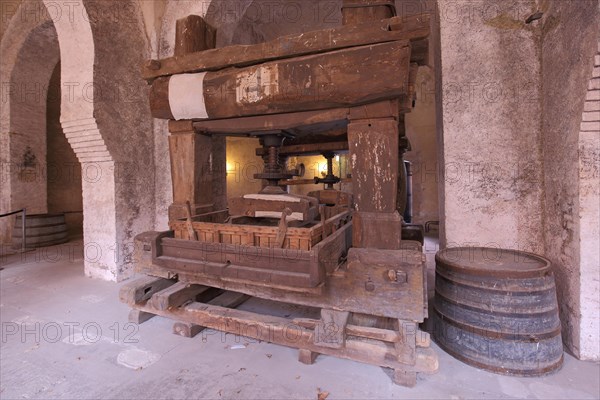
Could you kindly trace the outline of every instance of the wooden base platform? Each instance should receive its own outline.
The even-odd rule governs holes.
[[[250,297],[247,295],[169,279],[146,276],[123,286],[120,293],[121,301],[131,306],[130,321],[141,323],[156,315],[167,317],[176,321],[173,328],[174,333],[191,338],[206,327],[242,336],[299,349],[299,361],[311,365],[320,353],[394,369],[394,383],[410,387],[415,385],[417,373],[435,373],[438,368],[437,356],[430,346],[429,334],[419,330],[415,321],[387,320],[388,328],[359,325],[360,321],[370,320],[343,310],[321,309],[321,319],[300,318],[292,319],[234,309]]]

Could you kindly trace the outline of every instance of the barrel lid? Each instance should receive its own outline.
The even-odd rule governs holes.
[[[507,278],[525,278],[542,276],[549,272],[551,266],[550,261],[540,256],[530,253],[508,249],[481,247],[455,247],[443,249],[436,254],[436,267],[450,270],[454,272],[466,274],[468,275],[502,277]]]

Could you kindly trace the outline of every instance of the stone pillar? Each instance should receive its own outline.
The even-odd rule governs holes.
[[[490,6],[485,2],[439,0],[439,18],[441,42],[441,58],[438,62],[442,93],[440,115],[443,125],[443,136],[440,149],[444,164],[444,191],[441,198],[445,220],[441,227],[445,242],[441,245],[467,245],[496,246],[540,253],[544,252],[541,196],[543,183],[540,138],[541,110],[539,98],[540,82],[539,31],[518,18],[531,8],[530,2],[494,2],[493,12],[484,12]]]

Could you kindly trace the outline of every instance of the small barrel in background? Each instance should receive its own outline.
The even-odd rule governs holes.
[[[440,251],[436,256],[436,273],[433,336],[438,345],[452,356],[470,365],[496,373],[519,376],[540,376],[559,369],[563,359],[563,348],[555,284],[549,261],[537,255],[513,250],[469,247],[465,248],[451,248]]]
[[[30,215],[26,215],[25,234],[26,248],[34,248],[55,245],[64,243],[69,240],[69,236],[64,214],[36,214]],[[14,246],[20,248],[22,243],[22,216],[18,214],[12,236]]]

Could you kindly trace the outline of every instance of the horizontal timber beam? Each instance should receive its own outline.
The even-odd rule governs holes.
[[[215,71],[230,67],[240,67],[258,64],[268,61],[321,53],[352,47],[401,40],[411,40],[414,50],[410,60],[421,65],[426,64],[428,49],[428,38],[430,31],[430,18],[428,14],[410,17],[397,17],[369,23],[339,27],[293,35],[283,36],[272,41],[253,45],[238,45],[192,53],[160,60],[150,60],[142,68],[142,75],[144,79],[151,81],[158,77],[184,73]]]

